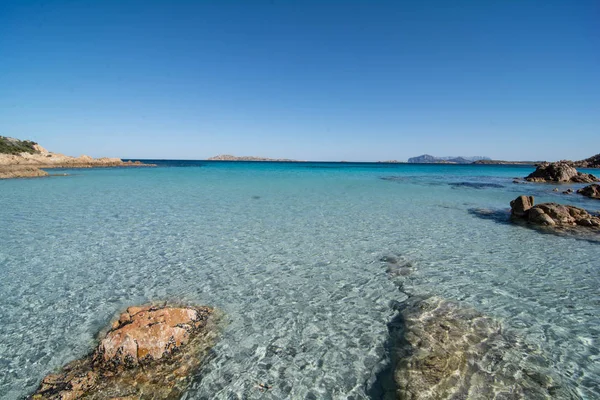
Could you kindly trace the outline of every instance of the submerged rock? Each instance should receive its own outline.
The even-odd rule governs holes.
[[[582,227],[600,231],[600,217],[589,214],[586,210],[573,206],[554,203],[544,203],[534,206],[534,200],[533,196],[521,196],[511,202],[511,212],[513,216],[524,219],[533,224],[559,228],[570,227]]]
[[[554,163],[543,163],[538,166],[536,170],[525,178],[527,181],[534,182],[566,182],[587,183],[598,182],[599,180],[595,175],[578,172],[571,164],[564,162],[556,162]]]
[[[550,398],[573,399],[578,397],[558,383],[558,378],[553,370],[528,363],[526,354],[534,352],[506,336],[500,323],[471,308],[463,307],[458,303],[434,297],[424,298],[412,297],[399,306],[401,320],[400,331],[394,346],[396,397],[400,399],[543,399]]]
[[[137,399],[178,399],[190,383],[191,375],[200,365],[214,341],[216,333],[211,321],[212,309],[207,307],[165,307],[146,306],[128,308],[112,326],[95,351],[88,357],[73,362],[64,367],[60,373],[46,376],[37,391],[32,395],[31,399],[55,399],[66,400],[84,397],[88,399],[114,399],[118,398]]]
[[[592,184],[576,191],[578,193],[591,198],[600,199],[600,185],[598,184]]]
[[[380,261],[385,263],[386,267],[386,272],[390,278],[403,277],[410,275],[414,272],[414,267],[412,262],[400,256],[388,255],[379,258]]]
[[[448,184],[454,188],[457,188],[464,187],[476,189],[495,188],[503,188],[504,186],[500,184],[492,183],[470,182],[457,182],[453,183]],[[518,183],[520,182],[515,182]]]

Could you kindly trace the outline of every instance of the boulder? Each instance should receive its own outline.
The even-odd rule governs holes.
[[[523,195],[510,202],[512,214],[516,216],[521,217],[525,216],[526,212],[533,206],[534,202],[534,196],[525,196]]]
[[[573,166],[566,162],[557,162],[553,163],[544,163],[537,166],[536,170],[525,178],[527,181],[534,182],[567,182],[586,183],[599,182],[598,178],[591,174],[582,173],[577,171]]]
[[[128,308],[112,326],[93,353],[84,359],[74,361],[63,368],[62,372],[46,376],[32,398],[37,399],[64,400],[84,397],[88,399],[114,399],[118,398],[139,399],[145,398],[160,399],[178,398],[190,383],[192,373],[197,370],[214,341],[215,331],[210,323],[213,310],[207,307],[183,307],[146,306]]]
[[[576,191],[578,193],[591,198],[600,199],[600,185],[598,184],[592,184]]]
[[[533,196],[521,196],[510,202],[512,215],[516,217],[524,219],[533,224],[554,227],[583,227],[596,229],[600,229],[600,217],[589,214],[586,210],[573,206],[554,203],[543,203],[535,206]]]

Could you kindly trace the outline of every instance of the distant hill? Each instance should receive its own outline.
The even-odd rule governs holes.
[[[226,155],[220,155],[214,156],[208,159],[212,161],[265,161],[288,162],[294,162],[298,160],[284,159],[276,159],[260,157],[250,156],[236,156],[230,155],[224,154]]]
[[[472,163],[476,161],[485,160],[490,160],[490,158],[481,156],[461,157],[463,156],[456,157],[452,156],[438,157],[426,154],[417,157],[413,157],[408,159],[408,163],[436,163],[459,164],[468,164]]]

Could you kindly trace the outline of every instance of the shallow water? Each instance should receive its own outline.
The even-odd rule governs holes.
[[[404,280],[404,290],[459,300],[500,321],[505,329],[529,344],[582,399],[599,398],[600,277],[598,260],[600,243],[546,234],[508,223],[502,216],[510,201],[521,194],[535,194],[536,200],[564,202],[599,211],[600,201],[553,192],[553,185],[513,184],[512,177],[525,176],[534,168],[518,166],[386,165],[379,164],[164,162],[158,168],[74,170],[66,177],[0,181],[0,399],[16,399],[31,393],[44,375],[93,349],[97,333],[127,305],[164,300],[214,305],[226,314],[222,336],[211,359],[189,391],[187,399],[283,398],[304,399],[365,399],[387,359],[384,345],[389,334],[387,324],[396,315],[390,304],[405,299],[378,259],[387,254],[400,255],[414,264],[414,272]],[[482,218],[472,210],[494,210],[496,218]],[[273,386],[262,393],[260,383]]]

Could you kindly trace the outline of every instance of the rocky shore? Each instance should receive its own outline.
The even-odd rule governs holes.
[[[136,400],[143,399],[179,399],[189,384],[193,374],[205,359],[216,338],[216,331],[213,321],[213,309],[206,307],[184,307],[145,306],[141,307],[129,307],[113,324],[94,352],[86,358],[69,363],[59,373],[47,375],[30,399],[39,400],[67,400],[83,398],[95,400],[106,399]]]
[[[570,164],[566,162],[556,162],[554,163],[543,163],[537,166],[536,170],[524,179],[530,182],[542,182],[565,183],[571,182],[572,183],[591,183],[600,181],[598,178],[591,174],[579,172]]]
[[[118,158],[94,158],[84,155],[77,157],[72,157],[57,153],[50,152],[36,143],[28,141],[22,141],[11,138],[1,137],[3,144],[13,144],[12,148],[2,147],[6,151],[0,154],[0,179],[20,178],[31,177],[41,177],[50,175],[43,169],[64,168],[88,168],[111,167],[138,167],[153,166],[149,164],[144,164],[138,161],[134,162],[129,161],[125,162]],[[10,149],[27,150],[19,152]],[[23,142],[30,146],[24,148]]]

